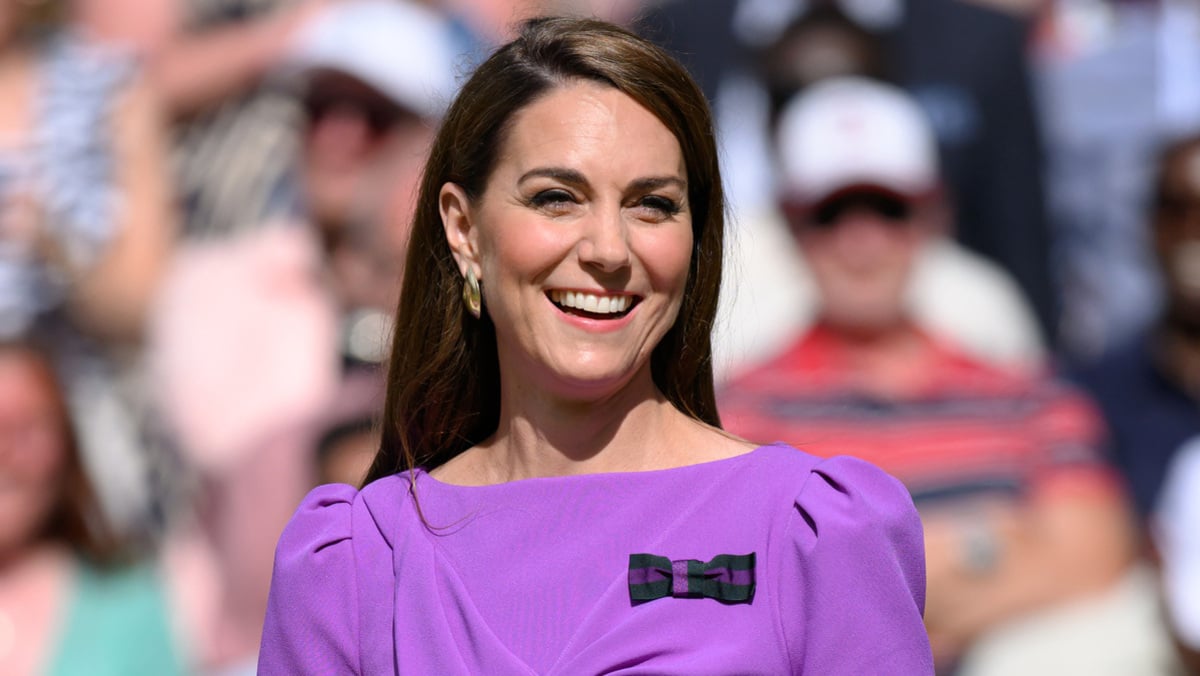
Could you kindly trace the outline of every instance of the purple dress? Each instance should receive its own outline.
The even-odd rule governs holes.
[[[449,486],[420,471],[380,479],[360,491],[344,485],[320,486],[305,499],[278,544],[259,664],[259,674],[700,674],[933,675],[931,649],[923,626],[924,556],[920,519],[904,486],[869,463],[845,457],[822,460],[780,443],[732,458],[666,470],[537,478],[481,487]],[[647,589],[660,582],[661,599],[633,600],[633,588]],[[730,594],[721,600],[693,592],[703,587]],[[653,557],[663,557],[664,567],[644,568]],[[726,584],[696,581],[723,576]]]

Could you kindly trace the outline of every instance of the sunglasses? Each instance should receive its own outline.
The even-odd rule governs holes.
[[[873,192],[853,192],[825,200],[805,212],[805,216],[801,222],[818,229],[832,229],[842,222],[847,214],[856,211],[868,211],[879,217],[881,221],[890,225],[901,226],[907,225],[911,221],[913,209],[911,203],[899,197]]]
[[[322,91],[318,89],[305,96],[302,102],[305,114],[310,125],[317,125],[333,112],[348,113],[360,117],[374,136],[382,136],[395,127],[398,122],[410,114],[387,99],[360,92],[336,91]]]

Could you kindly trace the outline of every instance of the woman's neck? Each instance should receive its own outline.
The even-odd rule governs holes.
[[[498,428],[491,437],[433,472],[437,478],[452,483],[474,485],[500,483],[527,478],[659,469],[724,457],[736,452],[730,444],[714,442],[723,434],[681,413],[656,389],[648,368],[619,390],[599,400],[567,401],[548,396],[539,390],[508,389],[504,391]]]

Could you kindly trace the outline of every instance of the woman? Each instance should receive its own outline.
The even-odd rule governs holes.
[[[682,68],[658,49],[619,28],[587,19],[535,19],[479,68],[453,103],[431,153],[419,197],[391,358],[382,444],[364,489],[324,486],[309,495],[280,540],[260,659],[260,673],[695,673],[932,674],[932,663],[921,620],[924,590],[921,527],[908,495],[898,483],[865,463],[843,458],[823,462],[783,445],[757,447],[721,432],[713,397],[709,335],[720,283],[723,201],[709,114],[701,93]]]
[[[164,587],[150,567],[124,565],[120,549],[103,522],[94,492],[83,469],[63,399],[48,360],[40,351],[22,343],[0,343],[0,674],[184,674],[180,648],[171,630]]]

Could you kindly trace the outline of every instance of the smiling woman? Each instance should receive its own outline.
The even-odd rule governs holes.
[[[720,281],[724,223],[724,203],[711,124],[704,98],[684,70],[664,53],[607,25],[550,19],[531,23],[521,38],[501,49],[477,70],[449,111],[425,171],[406,268],[414,273],[403,293],[391,358],[383,442],[370,478],[377,478],[418,466],[430,471],[496,433],[503,402],[501,367],[497,350],[518,348],[497,343],[507,330],[526,329],[524,346],[534,339],[553,350],[535,315],[516,317],[521,309],[508,303],[505,278],[480,266],[506,264],[509,256],[564,255],[573,237],[578,240],[578,255],[595,257],[566,284],[559,273],[536,292],[571,291],[586,312],[587,295],[625,296],[632,311],[661,322],[661,298],[639,310],[642,298],[632,286],[635,266],[645,286],[645,267],[611,259],[632,255],[630,245],[663,241],[689,230],[684,288],[674,290],[676,311],[661,334],[645,345],[651,358],[638,364],[664,398],[689,417],[716,426],[719,422],[712,389],[710,339]],[[458,299],[467,272],[482,283],[485,309],[480,321],[467,321]],[[614,207],[620,207],[622,227],[603,228],[615,222]],[[549,252],[551,234],[558,235],[559,254]],[[633,330],[644,331],[653,323],[639,319]]]
[[[687,172],[678,141],[659,119],[623,92],[604,84],[584,81],[559,86],[516,114],[503,142],[499,160],[481,196],[475,201],[455,182],[442,185],[441,216],[457,265],[483,281],[485,306],[495,328],[499,352],[501,420],[507,419],[505,407],[534,414],[525,392],[551,405],[553,397],[574,402],[601,397],[625,387],[638,389],[636,400],[653,400],[655,387],[649,369],[651,352],[677,320],[693,248],[692,219],[687,197]],[[451,466],[461,468],[467,457]]]
[[[278,545],[259,673],[690,673],[932,674],[931,655],[921,620],[924,586],[920,522],[900,483],[865,463],[844,458],[822,461],[785,445],[758,446],[721,431],[713,395],[710,337],[720,283],[724,206],[710,116],[703,96],[682,67],[651,44],[616,26],[585,19],[537,19],[486,61],[463,87],[435,141],[420,190],[391,357],[381,445],[364,490],[325,485],[306,498]]]

